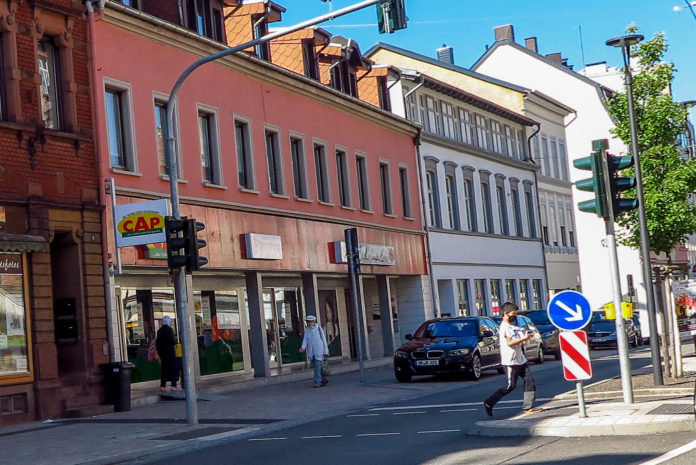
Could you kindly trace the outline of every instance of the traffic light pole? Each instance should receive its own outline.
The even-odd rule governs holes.
[[[618,314],[615,319],[615,324],[621,376],[624,403],[631,405],[634,401],[633,397],[630,362],[628,348],[628,342],[625,327],[625,323],[621,309],[622,297],[620,283],[620,275],[618,263],[614,221],[614,205],[610,198],[607,202],[608,217],[604,219],[605,223],[607,244],[609,251],[609,259],[611,270],[611,282],[613,294],[613,302]],[[599,141],[603,146],[594,148],[600,151],[603,167],[605,192],[611,192],[611,187],[607,160],[606,145],[606,140]]]
[[[166,108],[166,132],[165,157],[170,185],[172,216],[177,219],[181,218],[178,184],[178,162],[175,156],[175,140],[173,131],[174,123],[174,106],[179,89],[188,76],[197,68],[205,64],[254,46],[328,20],[336,18],[373,5],[387,2],[389,0],[367,0],[272,33],[237,46],[225,49],[213,54],[200,58],[183,71],[175,83],[170,93]],[[174,280],[177,315],[183,352],[183,362],[184,384],[186,395],[186,401],[187,421],[190,426],[198,423],[198,414],[196,400],[196,388],[193,373],[193,361],[194,345],[189,337],[190,323],[188,309],[189,305],[186,288],[185,271],[180,268],[174,272]]]

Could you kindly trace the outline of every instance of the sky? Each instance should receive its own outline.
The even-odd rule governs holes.
[[[673,91],[676,101],[696,100],[696,19],[683,0],[585,0],[575,1],[541,0],[405,0],[409,23],[407,28],[390,34],[379,34],[377,29],[375,5],[319,25],[334,35],[339,35],[356,40],[362,53],[380,41],[435,58],[435,50],[445,44],[454,48],[455,65],[469,68],[485,53],[486,47],[494,43],[494,27],[507,24],[513,24],[516,42],[523,44],[526,37],[537,37],[539,54],[560,53],[576,71],[588,64],[605,61],[610,66],[622,66],[621,50],[604,45],[608,39],[625,34],[626,25],[636,24],[646,40],[661,32],[665,33],[669,47],[665,60],[675,64],[677,70],[673,84]],[[361,0],[333,0],[329,3],[318,0],[273,0],[286,9],[282,21],[271,26],[289,26],[359,2]],[[696,109],[691,110],[691,119],[696,122]],[[684,7],[675,12],[674,7]]]

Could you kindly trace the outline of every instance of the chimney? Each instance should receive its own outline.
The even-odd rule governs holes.
[[[544,56],[551,61],[561,65],[564,65],[561,53],[551,53],[553,54],[548,54]]]
[[[537,38],[535,37],[525,38],[525,47],[530,50],[536,53],[538,53],[538,47]]]
[[[510,24],[499,26],[494,28],[496,42],[501,41],[508,40],[514,42],[514,27]]]
[[[442,62],[450,64],[454,64],[454,56],[453,47],[442,44],[444,45],[436,50],[438,60]]]

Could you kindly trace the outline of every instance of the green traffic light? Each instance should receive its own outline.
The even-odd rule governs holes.
[[[603,219],[608,217],[607,199],[604,182],[604,174],[601,150],[597,150],[590,155],[591,156],[575,159],[572,164],[577,168],[583,170],[592,171],[593,178],[576,181],[575,185],[578,190],[595,193],[595,199],[579,202],[577,207],[582,211],[596,214]]]

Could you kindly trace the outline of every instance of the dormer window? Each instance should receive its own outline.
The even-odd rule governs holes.
[[[254,39],[258,39],[268,34],[268,25],[266,15],[252,15]],[[269,41],[255,45],[255,50],[256,56],[264,60],[270,61],[270,46]]]
[[[335,89],[357,98],[357,82],[355,69],[346,61],[340,61],[331,68],[331,86]]]
[[[222,11],[218,0],[186,0],[186,8],[187,20],[189,29],[199,34],[220,42],[224,42],[224,32],[222,17]]]
[[[380,108],[381,108],[387,111],[391,111],[391,105],[388,85],[387,84],[387,78],[382,76],[377,78],[378,95],[379,97]]]
[[[302,45],[304,66],[304,75],[312,79],[319,80],[319,75],[318,62],[315,49],[314,39],[307,39],[302,41]]]

